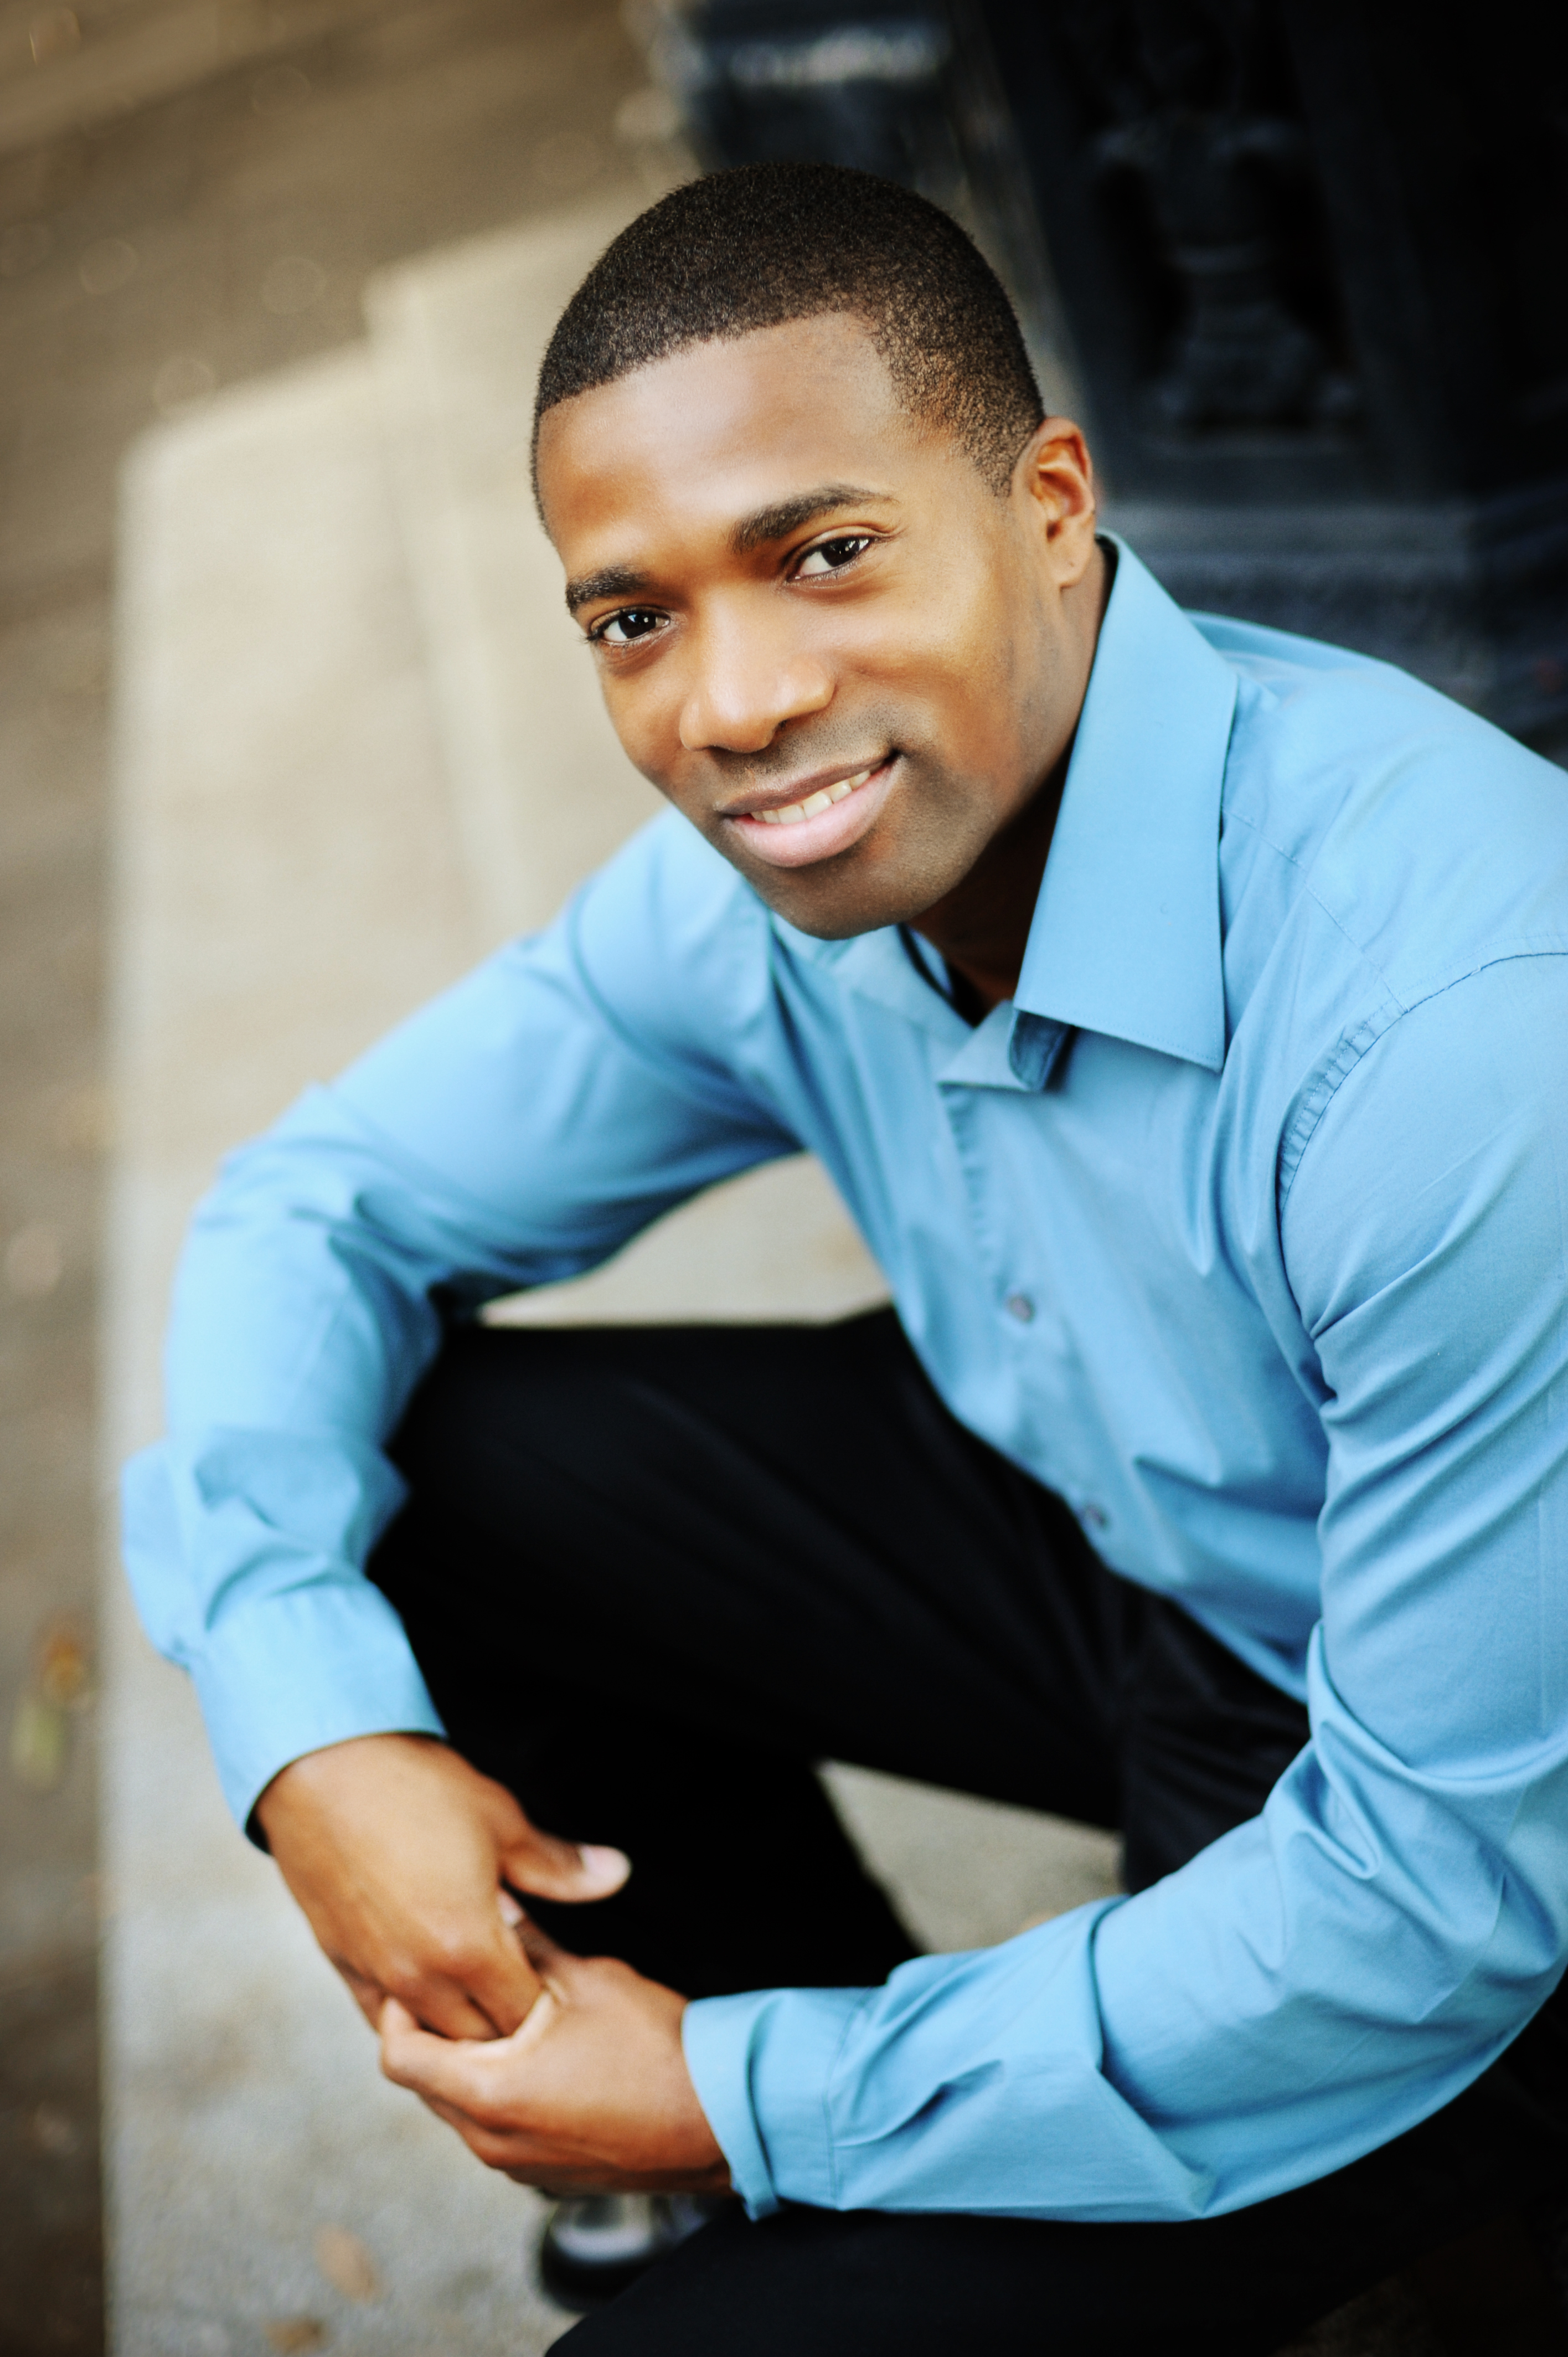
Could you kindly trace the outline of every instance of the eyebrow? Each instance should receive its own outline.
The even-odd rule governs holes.
[[[743,555],[766,544],[783,537],[820,517],[847,506],[887,499],[888,494],[863,487],[843,484],[827,484],[766,507],[736,523],[730,540],[735,554]]]
[[[650,576],[626,565],[611,565],[566,583],[565,600],[568,612],[575,616],[583,606],[604,597],[627,597],[646,593],[650,587]]]
[[[739,520],[731,531],[731,545],[735,554],[743,555],[792,533],[821,517],[868,500],[885,501],[891,494],[867,488],[844,484],[826,484],[774,503]],[[585,605],[606,597],[628,597],[649,594],[654,587],[651,576],[628,565],[610,565],[568,582],[564,594],[568,612],[575,615]]]

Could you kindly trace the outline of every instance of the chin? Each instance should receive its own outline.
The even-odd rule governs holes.
[[[848,875],[830,876],[831,863],[824,862],[822,871],[796,870],[787,875],[772,869],[746,877],[766,904],[800,932],[822,941],[843,941],[910,921],[930,906],[933,895],[907,884],[899,890],[890,879],[875,887]]]

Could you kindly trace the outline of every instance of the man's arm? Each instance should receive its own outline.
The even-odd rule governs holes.
[[[1324,1613],[1308,1662],[1313,1738],[1255,1818],[1136,1898],[1086,1907],[987,1952],[916,1960],[878,1990],[781,1990],[693,2003],[682,2033],[696,2091],[749,2204],[956,2211],[1106,2221],[1217,2215],[1324,2175],[1403,2132],[1463,2092],[1514,2038],[1560,1980],[1568,1943],[1568,1107],[1561,1070],[1568,1024],[1568,957],[1494,965],[1399,1019],[1344,1082],[1308,1146],[1283,1217],[1286,1271],[1318,1358],[1331,1464],[1321,1528]]]
[[[168,1350],[169,1437],[127,1469],[125,1552],[145,1620],[159,1648],[191,1670],[234,1813],[262,1828],[320,1937],[370,2006],[392,1989],[438,2028],[510,2029],[536,1991],[514,1943],[498,1940],[495,1894],[503,1882],[558,1898],[603,1896],[625,1870],[612,1859],[584,1862],[575,1845],[529,1828],[510,1799],[450,1753],[396,1614],[361,1568],[403,1494],[384,1448],[452,1314],[494,1295],[591,1267],[675,1200],[795,1143],[728,1075],[700,1026],[743,998],[748,961],[767,978],[763,920],[745,889],[678,819],[647,829],[544,936],[504,951],[234,1157],[195,1219],[180,1269]]]

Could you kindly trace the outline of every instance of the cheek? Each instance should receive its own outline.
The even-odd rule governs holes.
[[[679,722],[682,692],[672,665],[656,664],[643,672],[622,674],[603,672],[600,682],[606,710],[622,748],[635,767],[662,791],[669,791],[667,780],[679,756]]]
[[[911,684],[946,706],[983,706],[997,687],[1009,682],[1014,653],[1007,601],[999,594],[994,575],[982,561],[980,552],[968,552],[963,565],[932,566],[914,587],[882,636],[890,664]]]
[[[939,619],[919,648],[912,650],[911,672],[921,674],[951,750],[969,766],[1011,782],[1020,765],[1030,767],[1047,727],[1052,705],[1050,650],[1037,618],[1020,602],[1010,604],[987,586]]]
[[[911,719],[918,714],[918,734],[929,747],[965,768],[1010,736],[1013,717],[1010,666],[995,643],[938,622],[928,634],[908,633],[888,653],[878,676]]]

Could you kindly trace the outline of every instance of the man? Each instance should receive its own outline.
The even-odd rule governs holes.
[[[1551,2191],[1568,2111],[1555,1990],[1568,1948],[1568,817],[1560,773],[1387,666],[1234,622],[1189,622],[1097,523],[1083,436],[1041,409],[1006,298],[965,236],[915,196],[850,173],[771,166],[709,178],[664,199],[609,248],[560,322],[538,390],[537,493],[623,745],[671,803],[539,938],[507,949],[233,1160],[195,1224],[176,1300],[167,1441],[132,1468],[128,1551],[149,1627],[194,1672],[228,1789],[381,2035],[385,2061],[494,2166],[558,2190],[741,2195],[574,2336],[584,2352],[917,2352],[1007,2345],[1259,2352],[1445,2235]],[[693,1190],[801,1146],[822,1156],[886,1271],[897,1309],[833,1328],[527,1333],[474,1324],[485,1298],[587,1267]],[[843,1838],[811,1770],[831,1754],[1123,1829],[1128,1891],[972,1955],[922,1959]]]

